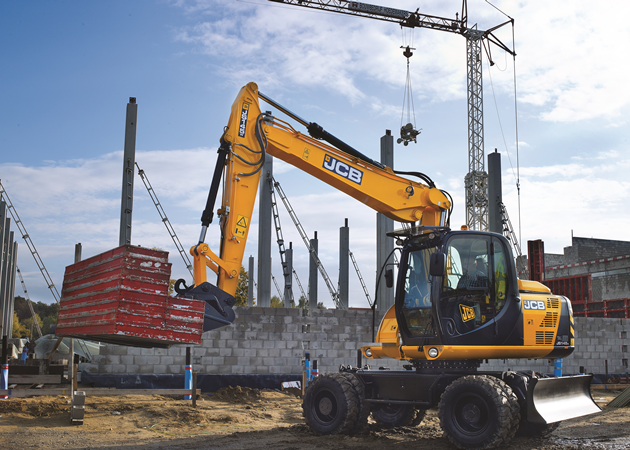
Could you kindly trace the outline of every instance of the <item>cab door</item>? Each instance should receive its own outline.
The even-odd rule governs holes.
[[[501,320],[506,314],[506,305],[514,306],[506,300],[513,291],[515,282],[514,265],[511,261],[512,255],[503,237],[492,233],[470,232],[454,234],[448,240],[444,248],[446,256],[446,272],[436,293],[439,298],[437,311],[444,344],[475,345],[499,345],[506,342],[511,334],[520,310],[516,304],[516,317],[512,314]]]

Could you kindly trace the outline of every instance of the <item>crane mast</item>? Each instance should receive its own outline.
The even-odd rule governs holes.
[[[490,49],[490,43],[515,56],[515,52],[500,41],[492,32],[509,23],[513,23],[513,18],[487,30],[478,30],[476,25],[469,27],[467,23],[467,0],[462,1],[461,14],[456,13],[455,19],[429,15],[387,7],[346,0],[268,0],[274,2],[303,7],[397,23],[402,27],[415,28],[426,28],[459,34],[466,37],[467,61],[468,149],[468,172],[465,178],[466,223],[471,230],[487,231],[489,222],[488,197],[488,176],[485,169],[484,152],[483,100],[482,77],[482,46],[485,50],[491,65],[493,65]]]

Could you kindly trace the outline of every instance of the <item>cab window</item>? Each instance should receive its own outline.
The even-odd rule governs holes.
[[[431,254],[435,252],[435,248],[430,248],[409,252],[408,257],[404,281],[404,299],[402,311],[406,326],[412,336],[434,336],[432,317],[431,282],[432,278],[429,273],[429,264]]]
[[[449,242],[447,250],[447,271],[441,291],[440,302],[440,310],[443,324],[448,334],[453,335],[465,334],[484,325],[497,314],[491,300],[495,296],[493,286],[493,274],[489,267],[493,268],[492,256],[489,251],[490,247],[489,236],[472,236],[460,236],[452,238]]]

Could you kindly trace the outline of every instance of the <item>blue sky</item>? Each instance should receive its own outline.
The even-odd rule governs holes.
[[[218,141],[239,87],[253,80],[262,91],[310,121],[314,121],[373,158],[378,159],[380,138],[388,128],[396,134],[400,126],[406,62],[401,53],[401,30],[396,24],[288,7],[265,1],[113,1],[103,2],[61,1],[0,2],[0,83],[0,177],[55,282],[60,290],[65,266],[72,263],[74,243],[82,242],[84,258],[117,246],[125,109],[130,96],[138,98],[137,162],[145,170],[185,248],[196,242]],[[624,21],[630,8],[624,1],[530,1],[493,3],[515,19],[522,240],[544,239],[547,252],[561,253],[572,236],[629,240],[628,119],[630,92],[626,79],[629,32]],[[454,227],[464,222],[463,179],[468,169],[467,143],[465,38],[419,28],[413,33],[415,50],[411,65],[417,127],[423,128],[417,144],[395,147],[395,169],[423,171],[455,197]],[[274,170],[308,234],[318,231],[322,261],[333,280],[337,279],[338,230],[349,217],[351,246],[371,291],[374,285],[375,223],[373,211],[280,162]],[[513,69],[512,58],[493,48],[495,65],[490,69],[484,60],[485,153],[497,148],[502,153],[504,202],[516,227],[520,219],[514,174],[516,169]],[[174,277],[188,276],[140,180],[137,176],[132,243],[170,251]],[[22,240],[18,261],[33,301],[54,301]],[[460,1],[380,1],[374,3],[451,18],[461,6]],[[486,30],[506,19],[485,1],[469,0],[469,24]],[[296,268],[304,286],[307,279],[307,254],[290,220],[281,208],[285,241],[294,241]],[[359,284],[352,274],[350,306],[367,306]],[[246,255],[256,255],[257,230],[252,229]],[[496,34],[511,47],[511,29],[507,26]],[[321,302],[333,306],[322,281],[319,289]],[[210,230],[207,242],[216,249],[218,232]],[[279,262],[272,272],[280,277]]]

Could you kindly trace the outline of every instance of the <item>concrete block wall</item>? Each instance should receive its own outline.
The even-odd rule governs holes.
[[[302,372],[302,360],[307,350],[313,359],[318,359],[320,373],[337,372],[340,364],[356,366],[357,348],[372,341],[372,313],[368,311],[315,310],[251,307],[236,307],[236,321],[230,326],[204,333],[202,344],[193,347],[193,367],[198,373],[217,374],[298,374]],[[588,318],[575,318],[576,351],[563,361],[564,373],[578,373],[580,365],[594,373],[605,373],[605,361],[608,360],[608,373],[625,373],[628,357],[627,338],[630,333],[630,319]],[[94,357],[91,364],[82,364],[82,369],[95,373],[131,373],[184,374],[186,346],[174,346],[169,349],[145,349],[112,345],[107,345],[99,355]],[[532,370],[553,374],[553,360],[506,359],[490,361],[481,365],[481,370]],[[386,359],[364,361],[374,367],[402,368],[404,362]],[[376,315],[376,328],[380,323],[380,316]]]
[[[602,374],[606,372],[606,360],[608,364],[608,373],[626,373],[628,361],[628,336],[630,336],[630,319],[594,318],[575,317],[575,324],[576,339],[575,344],[576,350],[568,357],[563,359],[563,374],[578,374],[580,366],[584,367],[587,372]],[[537,360],[517,359],[509,359],[505,360],[491,360],[481,366],[481,370],[532,370],[544,373],[553,373],[554,367],[554,360],[542,359]]]
[[[356,366],[357,351],[363,344],[372,342],[372,312],[352,310],[304,310],[295,308],[235,307],[236,319],[231,326],[204,333],[201,345],[192,346],[193,366],[198,373],[219,374],[300,374],[303,369],[302,361],[306,351],[310,352],[312,359],[317,359],[320,372],[337,372],[340,364]],[[185,357],[185,346],[174,346],[168,349],[145,349],[108,344],[99,355],[94,357],[91,364],[82,364],[82,369],[94,373],[138,373],[179,374],[184,373]],[[374,366],[396,368],[402,367],[402,363],[394,360],[379,360]],[[375,324],[377,331],[382,317],[377,313]]]

